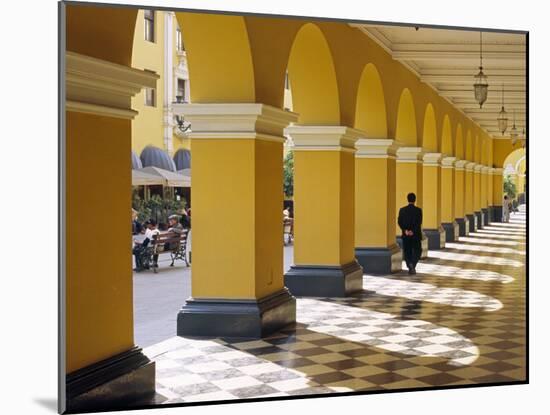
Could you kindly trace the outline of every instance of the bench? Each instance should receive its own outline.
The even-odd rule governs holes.
[[[152,241],[142,254],[141,260],[144,268],[153,268],[154,273],[157,273],[158,264],[154,267],[154,255],[170,254],[172,260],[170,266],[174,266],[175,260],[181,260],[185,261],[186,266],[189,266],[186,249],[188,229],[184,229],[180,235],[171,232],[158,234],[154,236]]]

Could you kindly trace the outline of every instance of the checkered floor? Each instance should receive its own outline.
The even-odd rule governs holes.
[[[441,251],[430,251],[428,259],[420,263],[414,276],[405,273],[383,276],[364,275],[364,291],[349,298],[298,298],[297,303],[297,324],[262,340],[248,341],[225,338],[206,339],[175,337],[147,348],[144,352],[157,362],[157,391],[164,403],[226,400],[248,398],[410,388],[520,381],[526,378],[525,287],[525,214],[513,214],[509,224],[494,223],[453,243]]]

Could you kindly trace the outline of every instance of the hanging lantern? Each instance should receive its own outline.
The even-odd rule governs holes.
[[[503,136],[507,129],[508,122],[507,113],[504,108],[504,89],[502,85],[502,105],[501,110],[497,119],[499,131],[500,131]]]
[[[488,85],[487,76],[483,73],[482,58],[482,32],[480,32],[480,62],[479,71],[477,75],[475,75],[474,92],[476,101],[478,102],[481,109],[483,104],[487,99],[488,93]]]
[[[510,135],[512,143],[512,145],[515,145],[519,138],[519,131],[516,127],[515,122],[515,111],[514,109],[513,116],[513,125],[510,131]]]

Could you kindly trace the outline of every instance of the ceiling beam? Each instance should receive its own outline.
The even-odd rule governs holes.
[[[428,61],[444,61],[479,60],[479,51],[446,51],[442,50],[420,51],[399,51],[393,50],[392,55],[394,59],[399,60]],[[483,52],[483,60],[500,60],[525,62],[526,58],[525,52],[517,52],[496,51],[492,52]]]
[[[444,90],[438,89],[440,95],[444,97],[448,97],[454,100],[454,98],[471,98],[473,102],[475,102],[473,90]],[[520,98],[525,99],[526,95],[526,91],[513,91],[509,92],[506,92],[504,96],[504,103],[505,103],[513,98]],[[500,102],[500,95],[499,97],[498,97]]]
[[[425,75],[422,70],[420,78],[422,82],[432,83],[463,84],[474,84],[474,72],[467,75]],[[488,75],[488,81],[497,84],[516,84],[525,85],[525,75]]]

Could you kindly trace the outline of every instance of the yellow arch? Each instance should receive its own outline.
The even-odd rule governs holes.
[[[228,102],[255,102],[255,92],[254,71],[247,30],[242,16],[196,13],[176,12],[176,17],[181,28],[186,48],[191,88],[191,101],[195,103]]]
[[[354,127],[364,131],[369,138],[387,138],[387,121],[385,101],[383,88],[378,71],[371,62],[365,66],[358,85]]]
[[[464,159],[465,155],[464,146],[464,142],[462,130],[462,125],[459,123],[457,126],[455,145],[455,156],[459,159]]]
[[[299,124],[328,125],[338,125],[340,121],[340,112],[337,80],[332,56],[327,42],[321,30],[315,24],[307,23],[298,31],[291,49],[288,64],[289,79],[292,91],[293,111],[299,114]]]
[[[473,162],[474,160],[474,151],[473,146],[472,135],[470,130],[469,129],[466,136],[465,151],[465,156],[467,160]]]
[[[446,114],[444,118],[442,130],[440,149],[441,149],[441,152],[449,156],[452,156],[456,153],[453,151],[453,147],[452,132],[451,125],[449,116]]]
[[[133,40],[138,8],[120,8],[79,5],[68,5],[66,7],[66,50],[131,67]]]
[[[476,134],[474,144],[474,161],[477,163],[481,163],[481,139],[479,135],[480,134]]]
[[[517,166],[518,162],[522,161],[524,164],[523,168],[524,166],[525,168],[525,158],[526,152],[525,154],[525,149],[521,148],[514,150],[504,159],[503,166],[507,166],[509,164],[513,166],[515,170],[519,173],[524,173],[520,171],[522,166],[520,162],[520,169],[517,168]]]
[[[409,89],[405,88],[402,92],[400,97],[397,116],[395,139],[406,145],[415,147],[418,146],[418,139],[417,134],[415,110],[412,95]]]
[[[422,147],[432,152],[438,152],[438,146],[437,131],[435,114],[433,106],[430,102],[426,107],[423,124],[423,128]]]

